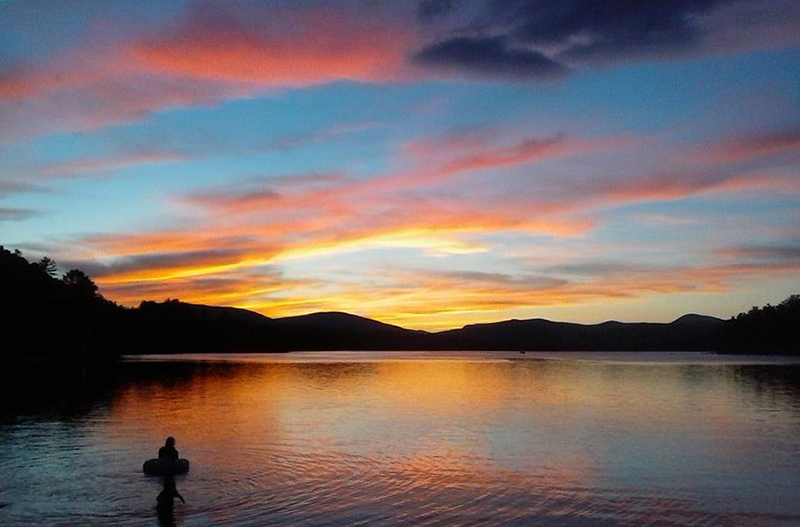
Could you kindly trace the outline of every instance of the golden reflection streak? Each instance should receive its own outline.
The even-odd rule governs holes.
[[[402,451],[431,453],[443,447],[457,449],[469,456],[488,445],[476,445],[471,436],[436,435],[435,430],[423,440],[402,441],[404,426],[419,422],[438,423],[446,428],[451,419],[482,420],[491,415],[525,409],[521,441],[532,440],[540,431],[535,423],[586,422],[586,411],[592,412],[592,421],[618,426],[647,437],[674,432],[675,422],[704,435],[707,441],[726,444],[733,440],[707,424],[711,422],[743,427],[751,418],[730,407],[718,390],[696,388],[718,384],[726,387],[733,373],[727,369],[698,370],[692,367],[667,367],[651,364],[580,363],[555,361],[485,362],[474,363],[462,360],[416,360],[361,363],[287,363],[288,355],[270,363],[229,366],[206,364],[185,375],[175,375],[168,383],[146,382],[130,384],[112,404],[113,422],[135,426],[156,440],[173,434],[187,450],[210,452],[241,442],[253,442],[252,448],[279,443],[289,447],[340,445],[365,425],[378,442],[389,441]],[[704,408],[703,412],[686,412],[687,405]],[[311,434],[306,445],[295,434]],[[381,448],[360,442],[358,448]],[[391,427],[374,426],[383,422],[393,423]]]

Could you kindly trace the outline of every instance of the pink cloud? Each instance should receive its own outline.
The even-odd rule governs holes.
[[[34,95],[38,91],[37,84],[26,78],[26,77],[20,70],[14,70],[0,74],[0,103],[10,101],[20,100]]]
[[[403,144],[399,152],[399,157],[409,157],[422,162],[429,162],[433,160],[440,160],[454,154],[489,148],[491,144],[491,138],[500,132],[495,129],[484,128],[466,128],[453,130],[438,136],[411,140]]]
[[[141,120],[156,112],[174,108],[215,103],[232,98],[251,97],[269,90],[339,81],[376,82],[447,77],[447,73],[424,71],[408,63],[409,54],[430,38],[447,38],[456,26],[418,23],[416,1],[385,2],[347,1],[335,2],[251,2],[240,0],[202,0],[174,5],[152,2],[71,4],[7,2],[2,8],[12,30],[22,33],[25,27],[43,19],[42,27],[57,27],[62,18],[72,16],[82,35],[79,40],[67,30],[60,38],[65,45],[50,57],[34,57],[0,75],[0,137],[11,139],[69,131],[82,131]],[[706,13],[707,36],[737,29],[736,36],[750,24],[762,45],[766,34],[774,44],[796,41],[797,18],[789,0],[782,0],[781,6],[760,6],[753,16],[735,15],[742,2],[731,2],[719,18],[714,9]],[[493,29],[501,33],[520,20],[513,19]],[[510,161],[525,152],[505,152]],[[744,48],[763,47],[753,41]],[[468,24],[462,30],[478,29]]]
[[[66,177],[118,170],[134,166],[183,162],[191,159],[193,157],[181,152],[159,151],[143,151],[111,158],[97,159],[86,159],[47,166],[39,170],[39,175],[47,178]]]
[[[397,78],[413,35],[407,28],[400,26],[393,10],[377,5],[344,4],[336,6],[321,4],[301,6],[207,1],[191,5],[180,24],[162,35],[132,44],[129,50],[132,60],[145,71],[176,77],[253,84],[265,87],[300,86],[340,80],[383,81]]]
[[[182,201],[205,210],[216,229],[229,223],[253,236],[293,236],[311,245],[333,247],[410,231],[457,236],[465,234],[514,231],[559,236],[581,235],[596,223],[585,215],[598,209],[646,201],[668,201],[709,193],[772,189],[800,191],[797,185],[782,178],[751,174],[734,175],[711,172],[681,172],[613,178],[585,176],[561,179],[531,179],[509,176],[506,192],[499,192],[485,176],[488,170],[530,165],[545,160],[582,154],[589,151],[624,145],[625,141],[606,140],[596,141],[555,136],[550,138],[525,140],[499,147],[478,143],[461,144],[458,152],[436,166],[417,171],[387,173],[364,180],[341,178],[327,179],[320,185],[277,188],[267,182],[242,190],[215,190],[183,197]],[[452,180],[474,173],[462,189]],[[436,192],[447,187],[446,198]],[[435,193],[435,198],[422,196]]]
[[[704,147],[699,154],[699,158],[706,161],[721,163],[730,163],[755,158],[796,153],[800,153],[800,129],[790,129],[769,133],[755,134],[718,141],[714,144]]]
[[[405,53],[416,35],[407,25],[414,18],[400,15],[407,7],[378,4],[266,4],[237,1],[229,2],[213,1],[192,2],[176,14],[171,11],[162,25],[149,31],[139,21],[130,25],[136,29],[117,35],[104,24],[87,25],[88,35],[79,44],[0,74],[0,138],[13,140],[50,133],[84,131],[146,119],[151,114],[172,108],[213,104],[232,98],[248,97],[273,89],[311,85],[341,80],[381,82],[404,78],[410,74],[405,65]]]
[[[376,186],[339,177],[312,176],[294,188],[290,178],[279,180],[273,191],[261,186],[226,192],[221,189],[187,198],[207,212],[197,224],[178,230],[119,236],[95,236],[78,244],[109,263],[98,280],[112,298],[132,304],[148,295],[179,296],[196,301],[258,308],[270,315],[291,314],[312,309],[347,309],[412,326],[425,319],[446,326],[463,313],[506,313],[510,310],[612,299],[631,299],[660,294],[725,291],[749,280],[787,277],[798,271],[798,262],[777,260],[736,262],[726,265],[667,267],[598,266],[584,276],[564,278],[558,269],[542,269],[540,275],[517,278],[494,273],[401,273],[394,269],[385,277],[356,284],[330,282],[325,291],[299,284],[277,290],[280,285],[265,280],[259,290],[256,269],[283,264],[289,259],[384,247],[402,247],[446,253],[482,251],[482,237],[496,233],[522,232],[555,236],[581,235],[594,225],[584,215],[598,207],[648,200],[676,199],[701,193],[755,188],[763,183],[758,177],[736,177],[704,173],[674,173],[633,179],[558,180],[560,191],[505,197],[484,192],[456,193],[430,200],[408,195],[407,180],[392,189],[385,180]],[[462,153],[464,158],[488,159],[482,148]],[[526,155],[498,155],[501,164],[530,158]],[[256,276],[229,282],[215,278],[236,275]],[[204,285],[208,289],[182,294],[190,284]],[[462,163],[464,172],[471,172],[473,163]],[[500,152],[528,152],[510,147]]]
[[[140,75],[133,71],[127,74],[110,71],[98,75],[94,72],[77,71],[73,74],[83,80],[76,79],[73,85],[65,86],[57,82],[43,81],[35,83],[35,91],[25,98],[17,101],[0,101],[0,139],[14,140],[52,133],[79,132],[144,120],[154,113],[174,108],[201,105],[212,105],[228,97],[239,97],[254,93],[254,89],[231,85],[221,86],[213,83],[192,81],[149,75]]]
[[[294,232],[301,232],[304,227],[329,230],[348,228],[348,222],[375,226],[384,224],[388,218],[408,222],[415,228],[424,224],[435,230],[449,225],[462,227],[473,225],[477,230],[492,231],[508,228],[534,231],[561,236],[582,233],[592,225],[590,221],[556,216],[557,212],[568,211],[570,203],[538,199],[535,217],[531,217],[531,203],[518,204],[513,202],[494,203],[485,200],[478,203],[471,199],[425,200],[419,197],[407,198],[402,194],[440,187],[465,174],[493,169],[527,165],[554,158],[575,156],[621,143],[616,141],[576,139],[556,136],[543,139],[528,139],[506,146],[488,146],[480,144],[475,148],[467,148],[436,166],[419,170],[392,172],[361,180],[335,179],[320,187],[275,190],[266,180],[262,186],[240,191],[214,191],[186,196],[184,201],[218,215],[244,218],[250,216],[258,222],[269,221],[272,226],[291,223],[287,218],[295,222]]]

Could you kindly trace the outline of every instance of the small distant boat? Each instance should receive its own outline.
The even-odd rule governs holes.
[[[154,458],[146,461],[143,465],[143,472],[148,475],[170,475],[183,474],[189,471],[190,462],[186,459],[180,459],[176,461],[172,461],[156,459]]]

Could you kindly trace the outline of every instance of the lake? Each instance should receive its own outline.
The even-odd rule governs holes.
[[[31,385],[17,397],[6,397],[0,417],[0,526],[127,526],[160,525],[203,526],[532,526],[755,526],[800,525],[800,365],[796,359],[733,357],[683,353],[629,354],[340,352],[273,355],[148,356],[123,362],[115,371],[56,386]],[[142,462],[153,457],[168,435],[175,436],[180,454],[192,462],[191,472],[175,479],[186,504],[176,503],[173,518],[158,518],[153,507],[162,482],[141,472]]]

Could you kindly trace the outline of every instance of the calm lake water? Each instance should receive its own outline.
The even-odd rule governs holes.
[[[170,525],[155,514],[155,499],[161,488],[159,479],[141,474],[141,462],[154,456],[167,435],[175,435],[181,456],[192,460],[191,472],[176,479],[187,504],[176,504],[174,522],[183,526],[475,526],[479,525],[628,526],[753,526],[800,525],[800,365],[778,359],[723,358],[698,354],[674,354],[346,353],[153,358],[122,363],[114,375],[54,389],[45,400],[7,398],[0,413],[0,525],[64,526],[68,525],[127,526]]]

